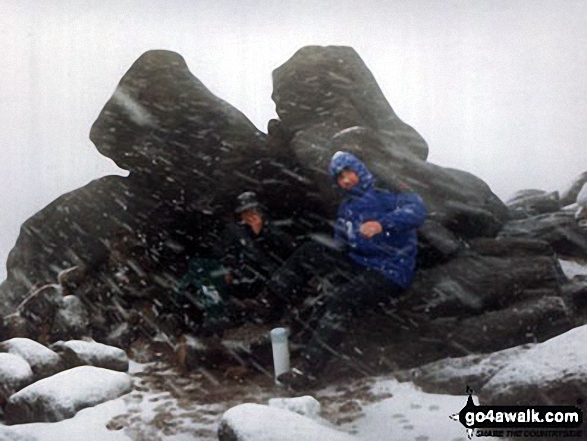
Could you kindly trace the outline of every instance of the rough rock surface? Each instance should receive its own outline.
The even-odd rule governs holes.
[[[324,123],[336,125],[340,130],[351,127],[362,126],[385,132],[394,146],[407,150],[423,160],[428,156],[428,146],[421,136],[411,127],[399,119],[384,96],[372,74],[358,54],[350,47],[328,47],[308,46],[297,51],[291,59],[273,72],[273,99],[276,103],[276,110],[281,119],[286,132],[295,133],[308,127]]]
[[[91,130],[91,138],[100,152],[111,158],[121,167],[132,171],[127,178],[115,176],[102,178],[59,198],[26,222],[8,260],[8,278],[1,286],[0,296],[14,305],[22,300],[34,284],[54,282],[57,271],[79,264],[92,268],[107,260],[116,246],[124,247],[123,238],[133,231],[154,238],[150,244],[163,243],[163,249],[157,257],[162,260],[177,258],[177,243],[184,250],[193,242],[204,212],[222,211],[223,205],[231,202],[247,183],[247,176],[256,169],[255,163],[265,155],[265,138],[244,115],[209,92],[190,72],[181,56],[170,51],[149,51],[137,60],[122,79],[113,96],[106,105]],[[130,250],[125,249],[121,257],[126,261],[131,259]],[[135,255],[135,266],[141,267],[141,260]],[[156,265],[151,254],[147,262]],[[179,240],[171,236],[181,235]]]
[[[548,242],[551,247],[558,253],[565,256],[584,258],[587,256],[587,233],[578,226],[573,214],[566,212],[561,211],[553,213],[540,215],[520,220],[513,220],[505,224],[498,237],[506,237],[529,238],[542,240]]]
[[[81,409],[93,406],[118,397],[131,391],[132,385],[130,378],[127,374],[90,366],[84,366],[61,372],[53,376],[36,382],[11,396],[5,408],[5,416],[8,424],[17,424],[37,422],[53,422],[72,417]],[[75,388],[70,387],[75,384]]]
[[[273,98],[280,121],[272,124],[277,140],[270,136],[270,143],[283,144],[275,150],[293,153],[299,166],[298,173],[318,183],[322,201],[331,201],[331,211],[341,198],[333,189],[326,171],[331,157],[338,150],[352,151],[362,158],[378,178],[380,185],[394,188],[399,179],[417,190],[423,197],[435,219],[448,228],[470,236],[495,235],[503,222],[509,217],[508,210],[483,181],[466,172],[437,166],[426,161],[428,146],[417,132],[398,118],[381,92],[371,73],[355,51],[349,47],[331,46],[327,47],[309,46],[301,49],[273,73],[274,87]]]
[[[424,312],[432,317],[449,316],[464,316],[502,308],[512,304],[525,297],[528,290],[537,289],[549,290],[552,295],[560,295],[558,265],[554,257],[535,255],[524,250],[525,243],[516,251],[516,245],[511,240],[502,245],[497,241],[478,245],[477,249],[485,255],[470,250],[461,252],[446,263],[432,268],[418,271],[412,285],[400,301],[399,309],[407,309]],[[510,245],[508,256],[498,255],[501,247]]]
[[[558,191],[548,193],[548,192],[540,190],[521,190],[513,195],[506,203],[514,218],[521,218],[541,214],[559,211],[562,207]]]

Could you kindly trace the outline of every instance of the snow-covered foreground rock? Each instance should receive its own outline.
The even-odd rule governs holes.
[[[5,413],[7,422],[12,424],[59,421],[73,416],[81,409],[93,406],[118,397],[129,392],[132,388],[132,380],[127,374],[90,366],[83,366],[61,372],[51,377],[39,381],[21,390],[10,397],[6,406]]]
[[[70,341],[57,343],[53,346],[60,347],[65,347],[72,350],[83,364],[124,372],[128,371],[129,365],[129,360],[127,354],[121,349],[93,341],[71,340]]]
[[[312,440],[347,441],[352,441],[353,437],[348,434],[338,431],[312,419],[305,417],[286,409],[250,403],[246,403],[235,407],[227,411],[222,418],[219,434],[219,441],[308,441]]]
[[[27,361],[36,377],[39,378],[49,376],[59,371],[61,367],[61,359],[58,354],[41,344],[30,339],[22,338],[13,338],[0,343],[0,352],[4,352],[20,356]]]
[[[16,391],[25,386],[33,381],[33,373],[29,364],[20,356],[12,354],[0,353],[0,405],[4,403],[8,398],[12,394]]]
[[[313,396],[305,396],[290,398],[274,398],[269,400],[268,405],[275,408],[285,409],[287,410],[312,419],[317,419],[321,410],[321,405]]]
[[[584,398],[587,390],[587,353],[585,346],[587,339],[587,325],[574,329],[531,348],[522,353],[496,373],[483,387],[479,393],[480,399],[485,403],[514,405],[531,404],[562,404],[572,405],[580,398]]]
[[[587,325],[583,325],[542,343],[517,347],[487,355],[475,355],[459,358],[442,360],[410,371],[403,379],[411,380],[426,390],[441,393],[462,393],[468,385],[473,388],[483,404],[500,404],[504,405],[529,404],[550,404],[571,405],[584,396],[587,389],[587,352],[584,345],[587,340]]]

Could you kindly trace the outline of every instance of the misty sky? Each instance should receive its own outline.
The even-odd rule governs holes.
[[[587,2],[580,0],[550,1],[532,0],[467,0],[260,1],[220,0],[212,1],[0,0],[0,207],[0,280],[5,277],[4,261],[17,236],[22,222],[60,195],[106,174],[121,173],[110,160],[98,154],[88,137],[90,127],[127,69],[146,50],[160,48],[177,51],[184,56],[192,72],[216,94],[240,109],[264,132],[267,121],[275,115],[271,98],[271,71],[286,61],[299,48],[308,44],[353,46],[369,66],[398,116],[417,130],[429,142],[431,162],[470,171],[485,180],[502,200],[521,188],[560,189],[587,167],[584,143],[587,127]]]

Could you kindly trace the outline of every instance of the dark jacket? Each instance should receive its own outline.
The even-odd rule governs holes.
[[[366,267],[380,271],[385,277],[401,287],[406,288],[411,284],[416,261],[417,247],[417,230],[424,222],[427,211],[420,196],[415,193],[398,193],[375,189],[374,184],[374,177],[363,163],[350,153],[338,152],[333,156],[330,166],[330,174],[334,180],[343,169],[351,169],[359,176],[359,183],[349,191],[342,190],[346,196],[339,208],[335,228],[335,239],[340,243],[347,246],[348,256],[355,262]],[[383,231],[369,239],[362,236],[359,231],[361,225],[368,221],[377,221],[382,225]]]
[[[227,229],[221,242],[222,248],[216,251],[217,255],[221,257],[222,264],[232,277],[231,290],[244,297],[256,296],[258,292],[272,275],[295,250],[295,244],[291,237],[270,221],[266,221],[259,235],[255,235],[248,226],[240,223],[232,225]]]

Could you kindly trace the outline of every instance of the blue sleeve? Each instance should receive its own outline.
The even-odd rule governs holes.
[[[420,196],[415,193],[410,193],[406,194],[400,193],[395,196],[383,193],[381,196],[385,205],[390,205],[390,211],[385,211],[375,220],[381,223],[383,230],[401,231],[418,228],[423,225],[427,214],[427,210]],[[395,205],[393,200],[395,198]]]

